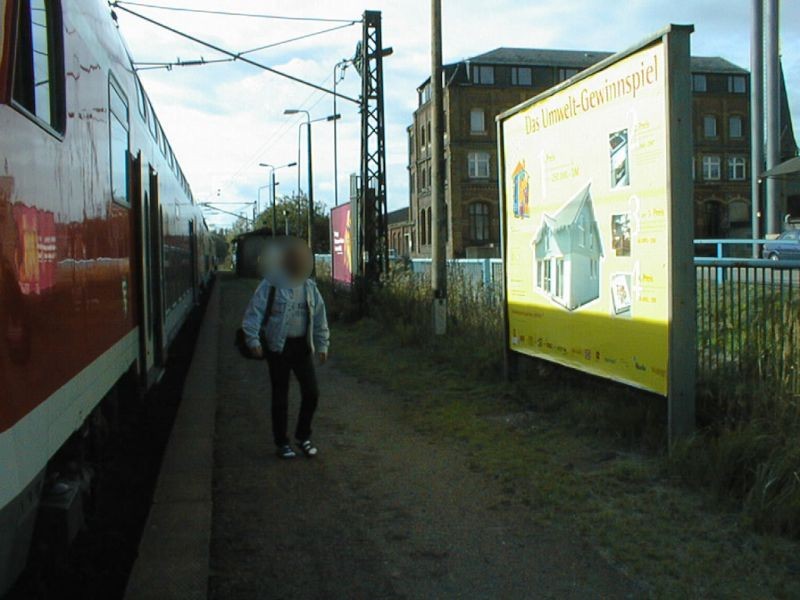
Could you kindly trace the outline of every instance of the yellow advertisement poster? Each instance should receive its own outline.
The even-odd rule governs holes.
[[[667,100],[664,43],[659,43],[633,54],[588,77],[503,119],[503,133],[508,321],[511,349],[667,395],[669,291],[669,222]]]

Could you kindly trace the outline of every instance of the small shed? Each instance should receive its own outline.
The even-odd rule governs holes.
[[[235,248],[234,252],[235,260],[235,269],[238,277],[247,278],[261,278],[263,275],[261,262],[261,258],[266,245],[273,236],[271,229],[266,227],[249,232],[241,234],[234,239]]]

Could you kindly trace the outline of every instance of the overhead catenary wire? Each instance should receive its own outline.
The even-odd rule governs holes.
[[[335,31],[353,26],[356,23],[348,23],[346,24],[337,26],[272,43],[239,52],[233,57],[221,59],[206,60],[203,56],[200,59],[184,61],[180,59],[176,61],[139,62],[133,63],[137,71],[163,69],[170,70],[174,67],[201,66],[223,63],[235,62],[241,56],[277,47]]]
[[[133,6],[167,11],[235,17],[256,18],[276,20],[339,23],[347,23],[351,24],[360,23],[361,19],[343,19],[312,17],[301,17],[265,14],[202,9],[185,8],[124,0],[119,0],[113,5],[119,5],[124,4]]]
[[[307,81],[287,73],[283,72],[211,43],[179,30],[143,15],[121,5],[119,1],[114,1],[111,5],[129,14],[177,35],[185,38],[216,51],[222,54],[250,65],[288,79],[300,84],[313,88],[326,93],[360,105],[360,101],[350,97]]]

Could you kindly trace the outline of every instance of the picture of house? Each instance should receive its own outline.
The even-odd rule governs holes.
[[[540,228],[532,243],[535,268],[534,278],[537,291],[547,296],[556,303],[571,311],[599,298],[600,292],[600,259],[603,255],[602,243],[599,229],[594,212],[591,195],[591,183],[581,190],[553,216],[545,214]]]
[[[523,161],[517,164],[517,166],[512,174],[512,178],[514,183],[513,212],[514,216],[518,218],[528,218],[530,215],[530,205],[529,201],[530,185],[530,180]]]

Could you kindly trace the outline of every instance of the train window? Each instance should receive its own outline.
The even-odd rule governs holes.
[[[148,106],[148,112],[150,116],[148,123],[151,135],[156,142],[158,142],[157,125],[155,114],[153,110],[152,105],[148,98],[147,102]]]
[[[114,80],[110,78],[109,85],[109,96],[110,156],[112,200],[128,206],[128,174],[129,152],[129,114],[127,101]]]
[[[137,78],[136,83],[137,96],[137,100],[139,112],[143,120],[147,121],[147,117],[146,104],[144,93],[141,82]]]
[[[13,99],[16,105],[22,108],[40,122],[60,133],[65,131],[65,108],[63,42],[60,1],[56,0],[20,0],[13,77]]]

